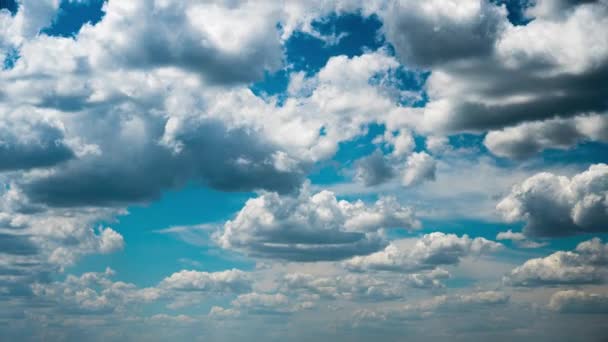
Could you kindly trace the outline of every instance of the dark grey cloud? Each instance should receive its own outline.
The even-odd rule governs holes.
[[[524,122],[542,120],[557,117],[568,118],[584,113],[605,111],[608,107],[605,95],[608,90],[608,57],[603,65],[580,74],[558,74],[554,76],[547,76],[542,74],[551,72],[550,68],[544,70],[533,62],[527,65],[523,65],[517,70],[502,66],[496,61],[492,61],[488,68],[472,65],[458,70],[450,69],[452,76],[473,83],[477,81],[484,82],[472,89],[481,98],[512,97],[529,95],[529,99],[507,104],[487,104],[483,102],[461,101],[452,108],[454,116],[444,128],[451,131],[481,131],[489,129],[496,129]]]
[[[300,170],[284,171],[277,170],[273,162],[272,156],[277,150],[260,136],[242,129],[227,129],[221,122],[210,120],[201,124],[187,134],[177,137],[183,145],[182,150],[177,153],[153,141],[145,141],[138,145],[129,146],[129,141],[103,141],[103,149],[109,152],[75,160],[58,167],[54,173],[22,184],[23,191],[34,201],[54,206],[74,206],[89,205],[108,206],[147,201],[158,198],[163,190],[184,186],[189,180],[225,191],[250,191],[256,189],[268,189],[284,193],[297,189],[303,180],[303,174]],[[146,128],[160,139],[161,129],[152,123],[146,123]]]
[[[15,255],[32,255],[38,253],[38,249],[36,245],[30,240],[29,236],[25,235],[20,235],[0,233],[0,253],[10,254]]]
[[[493,50],[494,44],[502,29],[504,13],[497,7],[484,1],[479,1],[479,12],[483,13],[479,15],[474,11],[470,11],[470,6],[476,6],[469,1],[460,8],[454,3],[447,3],[439,1],[431,1],[426,3],[408,2],[392,2],[383,18],[385,33],[388,39],[395,47],[398,55],[406,65],[424,68],[431,68],[448,62],[490,55]]]
[[[381,150],[376,150],[375,152],[368,156],[359,159],[356,163],[356,173],[355,178],[367,186],[372,186],[381,184],[391,179],[394,175],[394,171],[388,160],[384,156]]]
[[[0,125],[0,172],[4,171],[25,170],[35,168],[52,166],[66,161],[75,157],[73,151],[66,145],[62,131],[56,127],[42,122],[30,123],[9,122],[14,119],[6,118],[8,122],[8,126]],[[20,124],[26,127],[15,127]]]
[[[583,291],[571,290],[566,290],[564,291],[558,291],[552,295],[549,304],[549,308],[561,313],[576,314],[608,314],[608,296],[601,294],[591,293]]]

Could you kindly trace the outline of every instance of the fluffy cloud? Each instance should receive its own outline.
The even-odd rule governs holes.
[[[508,22],[506,9],[492,2],[481,0],[462,1],[433,1],[421,3],[406,1],[394,2],[380,13],[387,38],[395,47],[399,59],[406,65],[433,70],[425,86],[430,100],[423,108],[409,111],[419,130],[429,132],[484,131],[490,129],[501,129],[521,123],[537,121],[534,125],[550,126],[539,121],[556,117],[569,118],[587,113],[605,111],[606,104],[602,94],[606,92],[606,72],[608,68],[608,38],[600,33],[607,24],[608,7],[604,1],[537,1],[526,12],[535,19],[526,25],[515,26]],[[574,143],[573,132],[561,132],[559,137],[549,136],[551,127],[545,127],[544,133],[530,132],[530,128],[508,128],[506,134],[501,131],[490,136],[487,142],[498,154],[517,157],[522,157],[532,152],[523,150],[522,141],[536,140],[531,149],[558,148]],[[522,132],[517,133],[528,137],[515,137],[514,129]]]
[[[571,119],[551,119],[526,123],[496,131],[489,131],[484,140],[485,146],[496,155],[516,159],[523,159],[534,155],[543,150],[551,148],[556,149],[568,149],[582,141],[589,140],[607,142],[608,138],[608,115],[599,115],[581,116]]]
[[[374,153],[358,160],[356,164],[356,170],[355,179],[367,186],[374,186],[385,182],[391,179],[394,175],[393,167],[389,163],[389,162],[380,150],[376,150]]]
[[[199,291],[221,293],[230,292],[239,293],[248,292],[251,288],[251,280],[248,274],[239,270],[234,269],[225,271],[212,273],[206,272],[192,271],[184,270],[175,273],[166,278],[161,282],[160,287],[171,290],[182,291]]]
[[[608,221],[608,165],[604,164],[591,165],[588,170],[569,178],[548,173],[540,173],[527,179],[522,183],[513,187],[510,194],[497,205],[497,210],[501,212],[507,221],[525,221],[524,234],[531,236],[553,236],[568,235],[586,232],[604,232]]]
[[[580,243],[574,251],[558,251],[546,257],[527,260],[523,265],[517,267],[504,277],[505,283],[515,286],[522,286],[531,287],[551,285],[570,284],[592,284],[605,282],[606,278],[608,263],[608,245],[602,243],[600,239],[594,237],[594,239]]]
[[[563,313],[582,313],[603,314],[608,313],[608,296],[600,294],[590,293],[582,291],[572,290],[568,290],[564,291],[559,291],[553,294],[548,305],[550,309]]]
[[[317,296],[326,299],[339,299],[355,301],[376,301],[393,300],[404,297],[410,288],[419,288],[430,289],[443,287],[441,281],[449,277],[449,273],[442,269],[436,269],[429,272],[411,274],[403,276],[384,279],[382,277],[359,274],[349,274],[330,277],[317,276],[303,273],[291,273],[286,275],[282,281],[282,289],[287,293],[294,293],[301,296],[305,294]]]
[[[282,65],[282,54],[279,34],[275,26],[279,20],[277,7],[271,4],[255,4],[245,1],[219,1],[202,3],[195,1],[164,1],[154,2],[137,0],[128,3],[118,2],[109,2],[104,6],[105,14],[103,20],[94,26],[84,26],[78,36],[80,43],[91,48],[89,59],[91,63],[99,67],[120,65],[126,68],[148,68],[173,66],[198,73],[211,83],[226,83],[250,81],[262,78],[264,71],[273,71]]]
[[[527,248],[536,248],[541,247],[546,245],[546,243],[538,242],[527,239],[523,233],[515,232],[509,229],[508,231],[504,232],[499,232],[496,237],[496,240],[510,240],[515,243],[518,247]]]
[[[436,163],[435,159],[425,152],[412,152],[415,146],[415,143],[411,134],[403,130],[397,131],[395,136],[390,130],[386,130],[384,136],[380,139],[374,140],[377,142],[383,141],[392,150],[386,157],[379,148],[370,155],[359,159],[356,163],[356,168],[355,179],[367,186],[374,186],[388,181],[399,174],[401,178],[401,183],[405,186],[413,186],[418,185],[426,181],[435,181]]]
[[[441,265],[450,265],[457,264],[461,258],[470,255],[478,255],[499,250],[503,245],[480,237],[472,239],[465,235],[459,237],[453,234],[446,234],[439,232],[423,235],[413,246],[401,245],[393,242],[382,251],[365,256],[356,256],[344,263],[347,268],[355,271],[378,270],[404,272],[412,272],[423,270],[433,269]]]
[[[125,310],[129,304],[151,302],[156,300],[162,295],[158,289],[152,288],[138,289],[135,285],[118,281],[114,282],[109,278],[114,275],[114,271],[108,268],[104,273],[91,272],[85,273],[78,277],[70,274],[63,282],[43,283],[36,283],[32,285],[33,294],[39,299],[43,299],[52,302],[60,313],[72,313],[107,314]]]
[[[402,206],[393,198],[383,198],[371,205],[367,205],[361,201],[351,202],[343,200],[338,201],[332,192],[327,191],[311,194],[306,187],[296,196],[282,196],[276,193],[265,193],[248,201],[233,220],[227,221],[224,225],[223,230],[215,236],[221,247],[239,250],[251,256],[301,261],[336,260],[362,254],[368,254],[384,247],[386,243],[380,231],[385,228],[404,228],[409,230],[419,228],[420,224],[415,218],[412,208]]]
[[[436,162],[431,156],[424,152],[416,152],[408,157],[405,168],[403,172],[402,181],[404,185],[409,186],[420,184],[425,181],[434,180],[435,178],[436,166]]]
[[[40,113],[34,108],[22,108],[18,110],[5,112],[5,108],[0,108],[0,172],[4,171],[35,168],[52,166],[75,157],[74,153],[65,140],[61,123]]]

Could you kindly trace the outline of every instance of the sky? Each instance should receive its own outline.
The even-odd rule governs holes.
[[[262,341],[606,341],[608,333],[608,0],[305,0],[256,1],[236,0],[0,0],[0,341],[245,341],[254,337]]]

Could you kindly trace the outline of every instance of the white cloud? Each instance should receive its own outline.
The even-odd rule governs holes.
[[[585,232],[602,232],[608,219],[608,189],[606,179],[608,179],[608,166],[604,164],[591,165],[587,171],[585,171],[570,178],[545,172],[537,174],[527,179],[522,183],[514,186],[508,196],[503,199],[496,207],[506,220],[511,222],[520,221],[526,221],[524,233],[530,236],[551,236],[568,235]]]
[[[212,273],[189,270],[184,270],[174,273],[161,281],[159,286],[166,289],[178,291],[200,291],[210,293],[241,293],[249,291],[252,285],[252,281],[247,273],[236,269]]]
[[[579,244],[574,251],[558,251],[546,257],[527,260],[523,265],[517,267],[504,277],[504,282],[510,285],[515,286],[535,287],[551,285],[570,284],[590,284],[601,283],[606,280],[606,274],[608,263],[608,245],[602,243],[600,239],[596,238]]]
[[[502,248],[501,244],[480,237],[472,239],[465,235],[459,237],[454,234],[446,234],[439,232],[434,232],[423,236],[412,245],[397,242],[393,242],[382,251],[365,256],[357,256],[344,262],[346,268],[356,271],[379,270],[402,272],[413,272],[427,269],[433,269],[441,265],[451,265],[459,263],[460,259],[469,255],[479,255],[496,251]]]
[[[514,242],[518,247],[527,248],[538,248],[546,245],[547,243],[538,242],[530,240],[528,240],[524,234],[519,232],[514,232],[510,229],[505,232],[499,232],[496,237],[496,240],[510,240]]]
[[[301,261],[336,260],[376,251],[386,244],[381,233],[382,229],[391,228],[417,229],[421,224],[415,219],[413,209],[401,206],[394,198],[381,198],[372,205],[367,205],[361,201],[351,202],[336,199],[335,195],[328,191],[311,194],[305,186],[297,196],[281,196],[275,193],[264,193],[258,197],[249,200],[232,221],[228,221],[224,224],[223,231],[216,233],[217,242],[224,248],[237,250],[252,256]]]
[[[570,118],[588,113],[606,111],[604,98],[608,51],[608,38],[600,33],[606,25],[608,7],[604,1],[562,2],[552,10],[546,10],[548,4],[558,4],[553,1],[539,1],[529,5],[528,12],[535,15],[536,19],[525,25],[513,25],[508,21],[506,8],[485,0],[461,1],[429,1],[422,3],[411,1],[394,1],[379,12],[388,41],[395,47],[399,60],[405,65],[432,70],[425,87],[430,100],[425,106],[408,110],[412,118],[407,124],[414,124],[419,131],[434,134],[457,132],[477,132],[506,129],[509,133],[495,133],[488,138],[488,145],[500,155],[520,157],[533,153],[521,146],[523,137],[517,137],[510,127],[518,124],[556,118]],[[537,145],[528,148],[539,150],[546,148],[562,148],[577,140],[572,137],[569,143],[544,136],[537,131],[533,134],[527,129],[525,141],[536,140]],[[547,15],[556,12],[560,15]]]
[[[484,140],[484,144],[494,155],[516,159],[521,159],[530,157],[546,149],[568,149],[574,147],[577,143],[587,140],[600,141],[604,142],[608,141],[608,115],[588,115],[580,116],[570,119],[551,119],[543,121],[528,122],[515,126],[496,131],[489,131]]]
[[[403,173],[402,180],[403,184],[407,186],[411,186],[419,184],[425,181],[435,180],[436,168],[436,162],[431,156],[424,152],[415,152],[408,157]]]

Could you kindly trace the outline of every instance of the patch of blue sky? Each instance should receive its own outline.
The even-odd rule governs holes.
[[[573,148],[564,150],[560,149],[551,149],[543,151],[540,156],[545,164],[553,165],[558,164],[580,164],[582,168],[587,168],[589,165],[599,163],[604,163],[608,162],[608,153],[607,144],[599,142],[586,142],[581,144],[580,144]]]
[[[310,76],[318,72],[327,62],[333,56],[345,55],[351,57],[360,55],[367,51],[375,51],[386,44],[379,32],[381,24],[376,16],[364,17],[358,14],[347,14],[338,16],[334,14],[318,21],[313,22],[312,26],[321,36],[336,37],[335,41],[329,42],[304,32],[296,32],[284,43],[286,67],[273,73],[267,73],[262,81],[254,83],[250,88],[257,96],[277,96],[280,101],[284,99],[289,79],[289,73],[303,71]]]
[[[525,25],[532,21],[532,19],[528,18],[525,13],[526,9],[530,7],[534,4],[534,0],[491,0],[491,2],[501,5],[505,6],[507,10],[507,16],[510,22],[514,25],[520,26]]]
[[[12,69],[20,57],[19,50],[15,48],[11,48],[13,49],[9,49],[8,53],[7,53],[3,62],[3,66],[2,68],[3,70],[7,70]]]
[[[201,236],[208,244],[192,243],[184,241],[174,234],[159,233],[158,231],[169,227],[195,225],[215,222],[219,224],[230,218],[241,209],[247,199],[256,196],[252,193],[227,193],[194,186],[189,186],[182,190],[166,192],[160,200],[145,206],[134,206],[129,208],[129,214],[118,218],[118,222],[105,222],[100,224],[110,226],[122,235],[126,241],[124,250],[107,255],[92,255],[85,258],[68,272],[76,274],[92,270],[103,271],[107,266],[119,272],[121,280],[143,286],[151,286],[172,273],[185,268],[211,272],[234,268],[249,269],[253,267],[253,263],[225,251],[220,252],[219,247],[213,245],[207,236]],[[179,260],[191,260],[192,264],[184,264]]]
[[[50,36],[72,37],[76,35],[84,24],[89,23],[93,25],[100,21],[104,15],[103,8],[103,4],[108,0],[87,0],[85,1],[61,1],[60,7],[50,26],[41,30],[41,32]]]
[[[0,10],[7,10],[13,15],[15,15],[16,14],[19,7],[18,2],[15,0],[0,0]]]

